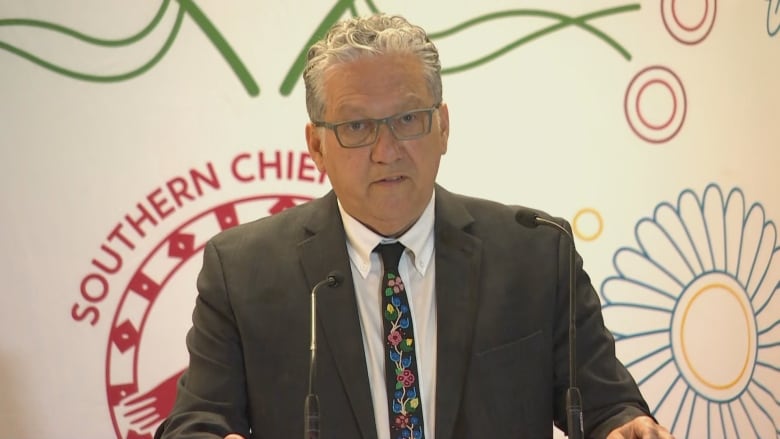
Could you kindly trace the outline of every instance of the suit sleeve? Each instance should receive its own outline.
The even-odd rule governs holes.
[[[604,324],[599,299],[583,266],[582,257],[575,253],[575,281],[577,341],[576,357],[577,363],[577,383],[582,395],[585,437],[604,438],[612,430],[638,416],[649,415],[649,410],[635,382],[625,367],[616,357],[614,338]],[[559,247],[558,300],[557,308],[561,310],[555,332],[556,380],[556,425],[567,432],[565,402],[566,390],[569,386],[568,356],[569,281],[569,238],[562,234]],[[570,231],[569,223],[561,222]]]
[[[186,341],[190,359],[188,369],[181,378],[178,384],[176,403],[169,417],[157,431],[156,438],[221,438],[230,433],[237,433],[250,438],[247,413],[247,399],[242,348],[240,337],[230,299],[230,293],[219,252],[213,242],[209,242],[204,249],[204,263],[197,281],[198,294],[192,318],[193,324],[187,335]]]

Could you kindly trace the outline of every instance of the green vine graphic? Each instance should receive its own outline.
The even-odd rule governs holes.
[[[94,82],[115,82],[124,81],[139,76],[154,67],[167,53],[177,36],[185,15],[189,15],[211,41],[232,69],[250,96],[257,96],[261,90],[241,60],[219,31],[196,4],[191,0],[177,0],[179,7],[174,24],[163,46],[145,63],[139,67],[129,71],[112,75],[96,75],[67,69],[47,61],[35,55],[0,40],[0,48],[26,59],[44,68],[71,78]],[[0,19],[0,26],[23,26],[44,29],[64,35],[95,46],[112,47],[128,46],[141,40],[150,34],[159,25],[172,0],[163,0],[159,9],[148,25],[136,34],[126,38],[113,40],[97,38],[57,24],[31,19]]]
[[[608,16],[640,10],[640,5],[636,3],[604,9],[575,17],[548,11],[529,9],[519,9],[500,11],[482,15],[441,31],[429,33],[429,37],[435,41],[455,34],[474,26],[509,17],[526,16],[539,17],[554,20],[553,24],[529,34],[472,61],[459,65],[449,67],[445,66],[442,70],[443,75],[464,71],[480,66],[508,53],[516,48],[548,34],[572,26],[576,26],[602,40],[613,48],[627,60],[631,59],[630,53],[616,41],[605,33],[589,23],[589,21]],[[349,11],[353,17],[357,15],[355,0],[340,0],[329,12],[303,47],[284,79],[280,88],[280,93],[285,96],[289,95],[297,82],[301,77],[305,64],[308,47],[323,36],[330,27]],[[364,0],[372,13],[379,13],[378,9],[371,0]]]
[[[525,44],[544,36],[572,26],[591,34],[613,48],[625,59],[630,60],[631,54],[614,39],[590,23],[594,19],[640,10],[640,5],[635,3],[600,10],[575,17],[555,12],[532,9],[516,9],[488,13],[440,31],[429,33],[432,40],[443,39],[473,27],[494,21],[514,17],[536,17],[552,20],[552,24],[522,37],[471,61],[459,65],[443,67],[442,74],[450,74],[472,69],[500,57]],[[115,82],[127,80],[140,75],[151,69],[164,57],[176,38],[185,15],[189,16],[206,35],[231,68],[250,96],[258,96],[261,90],[247,68],[216,27],[196,4],[194,0],[177,0],[179,7],[174,24],[164,44],[148,61],[139,67],[123,73],[110,75],[98,75],[70,70],[52,63],[0,40],[0,48],[10,52],[54,72],[76,79],[95,82]],[[97,46],[110,47],[128,46],[145,38],[158,26],[170,5],[171,0],[163,0],[159,9],[148,25],[136,34],[126,38],[113,40],[96,38],[57,24],[31,19],[0,19],[0,26],[24,26],[45,29]],[[328,29],[346,14],[357,16],[356,0],[339,0],[325,16],[298,54],[284,78],[280,87],[280,93],[284,96],[290,95],[295,85],[301,78],[306,59],[308,47],[323,36]],[[372,0],[364,0],[372,14],[380,12]]]

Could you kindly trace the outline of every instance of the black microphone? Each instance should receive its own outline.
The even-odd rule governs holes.
[[[577,365],[576,360],[576,322],[575,269],[574,265],[575,245],[573,236],[567,229],[551,219],[546,218],[535,212],[525,209],[521,209],[515,214],[516,221],[525,227],[534,228],[540,225],[553,227],[566,235],[569,241],[569,346],[569,381],[570,385],[566,395],[566,402],[568,437],[574,439],[584,439],[584,430],[582,410],[582,398],[576,382]]]
[[[311,350],[310,358],[308,388],[308,394],[305,399],[304,406],[304,439],[319,439],[319,402],[318,397],[313,391],[314,376],[316,369],[316,350],[317,346],[316,337],[316,322],[317,318],[316,303],[316,296],[319,289],[324,286],[333,287],[337,286],[343,281],[344,277],[339,271],[331,271],[326,278],[314,285],[311,291],[311,309],[310,313],[311,321],[310,352]]]

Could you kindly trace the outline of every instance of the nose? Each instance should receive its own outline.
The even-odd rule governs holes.
[[[379,125],[376,142],[371,147],[371,160],[378,163],[389,163],[398,160],[402,154],[401,149],[402,148],[395,136],[391,131],[390,127],[385,123]]]

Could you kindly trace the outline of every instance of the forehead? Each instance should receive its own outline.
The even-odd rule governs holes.
[[[432,98],[424,73],[422,62],[411,54],[384,54],[379,55],[364,56],[354,60],[334,65],[325,72],[323,86],[326,114],[332,117],[381,117],[401,111],[433,105]]]

